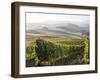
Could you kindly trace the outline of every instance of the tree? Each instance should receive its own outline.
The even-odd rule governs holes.
[[[89,56],[89,52],[88,54],[89,50],[89,39],[88,35],[90,34],[86,33],[84,44],[85,44],[84,49],[84,54],[83,59],[85,64],[88,64],[89,62],[89,58],[88,60]]]

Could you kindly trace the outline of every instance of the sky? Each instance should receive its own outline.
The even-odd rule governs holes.
[[[26,24],[34,24],[34,23],[38,25],[38,23],[41,24],[47,24],[47,23],[51,24],[58,23],[58,24],[63,23],[67,23],[65,24],[69,23],[78,24],[78,25],[89,24],[90,18],[90,16],[88,15],[78,15],[72,14],[74,15],[68,14],[55,14],[45,13],[47,14],[43,13],[26,13]],[[37,26],[27,26],[26,29],[38,28],[37,27]],[[48,27],[50,27],[49,25]]]
[[[66,21],[71,22],[85,22],[89,21],[89,16],[79,15],[66,15],[68,14],[65,15],[61,14],[63,15],[59,14],[51,14],[37,13],[26,13],[26,23],[44,23],[48,21],[62,21],[66,22],[64,21],[68,22]]]

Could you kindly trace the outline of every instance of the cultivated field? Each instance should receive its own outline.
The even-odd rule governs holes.
[[[35,37],[33,36],[26,36],[26,67],[41,66],[48,66],[63,65],[70,65],[83,64],[87,64],[89,63],[88,48],[88,35],[85,35],[87,36],[83,39],[84,38],[80,39],[74,39],[60,38],[48,36]]]

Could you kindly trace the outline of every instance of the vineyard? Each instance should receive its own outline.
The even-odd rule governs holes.
[[[88,57],[89,59],[88,54],[88,37],[87,35],[85,39],[57,39],[51,38],[53,39],[49,38],[39,38],[32,40],[32,42],[27,46],[26,47],[26,67],[39,66],[45,66],[60,65],[68,65],[83,64],[88,64],[89,62]]]

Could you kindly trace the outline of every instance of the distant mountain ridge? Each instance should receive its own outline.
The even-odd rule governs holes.
[[[69,23],[63,23],[55,24],[57,23],[52,24],[48,23],[47,24],[43,24],[39,23],[41,24],[36,23],[34,24],[27,24],[27,27],[31,27],[30,28],[26,30],[26,35],[30,35],[30,34],[34,36],[46,36],[61,37],[68,37],[77,38],[81,38],[82,37],[81,34],[86,34],[84,33],[89,32],[89,24],[85,24],[81,25],[77,24],[79,25],[75,24]]]

